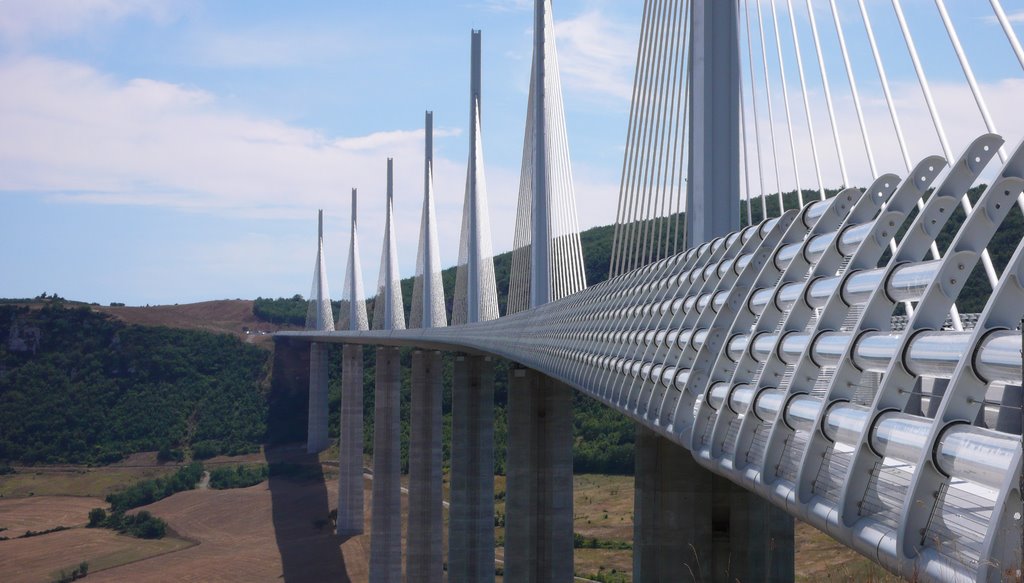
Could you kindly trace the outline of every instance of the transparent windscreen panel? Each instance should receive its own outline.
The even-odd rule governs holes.
[[[870,438],[872,447],[884,457],[893,458],[910,463],[917,463],[921,453],[927,442],[931,426],[931,420],[900,412],[889,411],[880,415],[872,430]]]
[[[815,421],[822,405],[822,400],[808,395],[797,395],[789,401],[784,414],[785,422],[793,429],[797,431],[809,431],[813,429]]]
[[[998,489],[1002,488],[1014,463],[1014,457],[1021,448],[1021,437],[967,424],[955,424],[944,430],[940,437],[935,452],[935,458],[941,470],[948,475],[980,483]]]
[[[758,418],[764,421],[772,421],[777,417],[778,412],[785,400],[786,392],[782,389],[770,389],[760,392],[756,400],[754,411]]]
[[[846,402],[840,402],[831,406],[826,413],[823,430],[828,439],[854,447],[858,443],[861,434],[870,416],[870,410],[865,407]]]

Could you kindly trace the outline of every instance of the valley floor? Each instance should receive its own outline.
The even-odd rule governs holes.
[[[229,581],[367,581],[369,536],[341,539],[333,534],[328,512],[337,505],[336,470],[331,466],[332,451],[318,459],[295,450],[270,453],[269,460],[308,464],[315,471],[306,478],[277,477],[248,488],[225,490],[200,489],[180,493],[143,508],[166,521],[172,532],[162,540],[139,540],[103,529],[84,529],[89,509],[106,505],[101,496],[138,479],[172,471],[173,467],[160,467],[144,456],[102,469],[69,468],[23,469],[18,473],[0,478],[0,536],[12,537],[0,543],[0,577],[5,581],[54,581],[62,569],[69,571],[84,560],[89,562],[88,582]],[[576,475],[575,483],[575,532],[602,542],[632,543],[633,478],[625,476]],[[810,527],[797,524],[797,573],[799,581],[896,581],[863,558]],[[610,581],[630,581],[631,550],[576,549],[576,575]],[[60,525],[71,529],[24,539],[13,539],[27,530],[43,531]],[[220,457],[206,464],[265,461],[262,454],[233,459]],[[496,481],[497,510],[502,513],[504,482],[500,476]],[[369,531],[370,479],[366,479],[366,527]],[[503,528],[497,527],[496,535],[501,541]]]

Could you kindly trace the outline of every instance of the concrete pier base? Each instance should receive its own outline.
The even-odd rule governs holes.
[[[394,347],[377,347],[376,358],[373,471],[371,533],[369,582],[374,583],[397,583],[401,581],[402,567],[401,530],[400,436],[400,392],[401,378],[399,349]]]
[[[363,447],[363,360],[364,348],[360,345],[343,345],[342,350],[342,378],[339,431],[339,478],[337,524],[336,533],[340,536],[352,536],[364,534]]]
[[[636,442],[633,578],[638,581],[735,582],[788,582],[794,580],[793,519],[781,509],[700,466],[685,449],[642,427],[637,427]]]
[[[328,448],[328,374],[329,354],[328,345],[320,343],[310,343],[310,378],[308,408],[307,437],[307,453],[318,453]]]
[[[457,356],[454,364],[452,404],[451,482],[450,487],[448,581],[464,583],[494,582],[495,578],[494,501],[494,364],[492,357],[474,356]]]
[[[520,582],[568,582],[573,580],[572,388],[534,371],[522,368],[513,368],[509,379],[508,416],[509,437],[507,458],[505,580]]]
[[[444,575],[443,554],[443,542],[444,530],[442,510],[443,506],[442,479],[442,364],[440,351],[416,351],[412,355],[412,370],[409,458],[409,490],[408,537],[406,555],[406,578],[411,583],[441,583]]]

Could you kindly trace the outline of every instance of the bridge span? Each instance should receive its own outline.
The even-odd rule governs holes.
[[[326,448],[327,349],[343,344],[339,534],[362,534],[362,345],[376,346],[373,512],[371,582],[401,580],[399,347],[413,347],[408,539],[404,562],[409,581],[494,581],[493,358],[510,360],[508,487],[505,576],[508,581],[569,581],[572,577],[572,388],[633,419],[638,424],[634,577],[637,581],[787,581],[793,578],[793,518],[805,521],[896,574],[915,581],[1023,581],[1024,507],[1022,500],[1024,241],[1005,237],[1019,231],[1024,209],[1024,141],[1003,144],[943,1],[935,3],[988,132],[954,151],[948,141],[899,0],[891,2],[943,153],[912,162],[865,3],[857,2],[902,158],[903,172],[885,173],[877,168],[836,2],[829,3],[871,177],[867,188],[852,188],[812,4],[805,4],[843,188],[826,190],[815,137],[793,3],[786,0],[817,189],[802,189],[776,4],[735,0],[646,0],[609,279],[587,287],[549,0],[535,0],[531,85],[506,316],[499,316],[481,146],[480,35],[474,30],[470,101],[470,146],[458,270],[450,327],[441,277],[433,196],[432,113],[426,116],[424,194],[410,330],[406,326],[398,269],[391,165],[388,161],[387,220],[371,328],[363,295],[353,203],[349,264],[337,322],[327,291],[321,234],[306,331],[277,333],[278,342],[310,346],[309,450]],[[442,550],[440,351],[460,352],[454,370],[449,561]],[[796,186],[788,209],[781,182],[762,9],[770,13]],[[753,28],[758,30],[776,193],[765,190]],[[1023,68],[1024,54],[999,0],[989,1]],[[978,313],[961,314],[965,298],[982,307]],[[760,182],[760,213],[755,213],[752,182]],[[748,84],[740,64],[745,29]]]

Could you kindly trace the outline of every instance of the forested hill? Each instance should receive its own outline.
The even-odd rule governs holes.
[[[243,453],[257,449],[265,434],[266,403],[264,386],[269,363],[269,353],[229,335],[190,330],[129,325],[84,306],[71,306],[58,299],[29,305],[0,305],[0,461],[109,463],[137,451],[164,450],[165,457],[179,457],[188,452],[204,458],[220,453]]]

